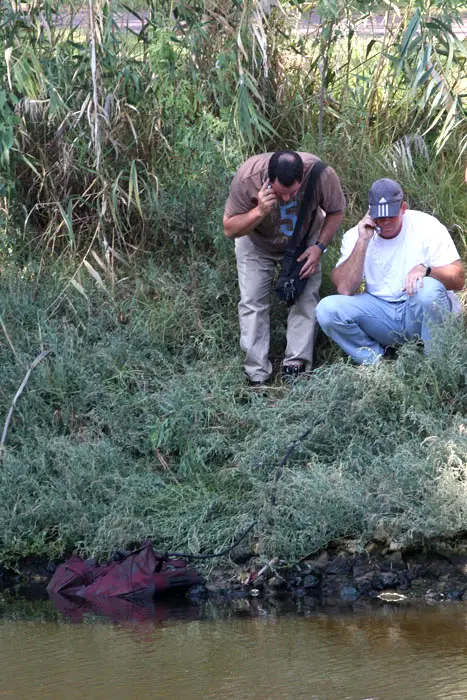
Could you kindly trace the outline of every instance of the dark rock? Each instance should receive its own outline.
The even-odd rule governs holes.
[[[311,574],[315,576],[321,576],[323,573],[323,567],[315,566],[307,565],[309,566],[304,567],[301,572],[301,575],[304,576]]]
[[[371,565],[369,561],[368,557],[359,557],[358,559],[354,560],[352,568],[352,575],[354,578],[358,578],[368,573],[371,569]]]
[[[51,561],[47,563],[47,565],[45,570],[47,574],[53,575],[55,573],[56,569],[57,568],[55,563]]]
[[[283,589],[286,585],[286,583],[284,579],[278,576],[274,576],[269,579],[268,578],[267,584],[269,588],[278,589]]]
[[[467,576],[467,556],[458,555],[460,556],[452,556],[448,557],[449,562],[459,571],[462,575]]]
[[[6,569],[1,565],[0,566],[0,586],[6,586],[10,579],[11,578],[8,573]]]
[[[230,596],[231,600],[242,599],[247,598],[249,594],[249,590],[243,589],[241,590],[235,590],[231,591]]]
[[[402,571],[397,573],[397,577],[398,581],[397,587],[401,590],[408,590],[411,586],[411,582],[408,576],[406,571]]]
[[[372,573],[367,573],[366,575],[356,578],[354,582],[358,590],[361,595],[368,595],[373,588],[373,584],[372,582],[374,574]]]
[[[289,579],[289,585],[294,588],[302,585],[302,578],[299,576],[294,576]]]
[[[303,587],[296,587],[293,592],[294,596],[297,598],[303,598],[307,593],[306,589]]]
[[[209,597],[209,593],[205,586],[201,585],[197,585],[190,588],[186,593],[186,597],[192,600],[196,600],[205,599]]]
[[[420,568],[417,564],[412,566],[408,567],[405,573],[406,576],[409,581],[413,581],[415,579],[420,577]]]
[[[393,551],[387,555],[386,559],[390,561],[395,564],[403,564],[405,567],[405,564],[402,553],[401,551]]]
[[[232,585],[232,590],[243,590],[243,588],[244,588],[242,583],[236,583]]]
[[[404,570],[407,568],[405,563],[401,560],[402,561],[394,561],[392,558],[388,557],[383,560],[379,566],[380,571],[385,572],[395,572]]]
[[[385,590],[385,589],[397,587],[398,583],[398,577],[396,573],[390,572],[381,572],[375,574],[372,581],[373,588],[377,590]]]
[[[329,562],[329,556],[327,552],[322,552],[319,556],[313,559],[308,559],[304,562],[307,569],[310,573],[320,573],[325,569]]]
[[[453,590],[449,592],[448,592],[446,597],[451,600],[458,600],[456,601],[462,600],[464,595],[464,591],[460,590]]]
[[[321,592],[322,597],[326,599],[335,599],[339,598],[340,589],[342,586],[331,577],[330,579],[325,579],[322,581]],[[314,588],[309,590],[315,590]]]
[[[302,582],[302,584],[305,589],[314,588],[318,587],[320,583],[320,578],[317,576],[312,574],[308,574],[310,575],[305,576]]]
[[[221,600],[227,600],[231,599],[231,590],[222,588],[215,585],[206,585],[206,589],[209,598]]]
[[[339,575],[349,575],[351,572],[352,566],[350,561],[344,557],[338,556],[326,567],[326,574]]]
[[[358,599],[359,595],[359,591],[353,586],[346,586],[340,589],[340,597],[342,600],[351,601]]]

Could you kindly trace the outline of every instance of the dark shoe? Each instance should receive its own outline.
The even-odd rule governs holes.
[[[287,382],[291,382],[293,381],[305,373],[305,365],[283,365],[282,370],[282,377],[283,381]]]
[[[391,361],[396,359],[397,357],[397,348],[389,345],[384,348],[384,352],[382,358],[383,360],[387,360]]]
[[[271,377],[268,378],[264,380],[253,380],[246,376],[246,380],[249,387],[260,387],[265,386],[270,383],[271,379]]]

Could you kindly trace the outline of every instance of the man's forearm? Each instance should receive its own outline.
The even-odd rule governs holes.
[[[336,212],[338,213],[327,214],[322,225],[319,237],[319,241],[323,243],[327,247],[331,241],[340,225],[344,217],[345,212]]]
[[[258,206],[245,213],[223,218],[224,233],[228,238],[233,239],[241,237],[253,231],[261,222],[265,217]]]
[[[462,262],[459,260],[450,264],[431,268],[430,276],[439,281],[449,290],[461,290],[465,283],[465,277],[464,268]]]
[[[362,282],[365,258],[369,241],[359,238],[356,243],[354,248],[348,259],[340,265],[334,269],[331,279],[339,294],[350,295],[355,294]]]

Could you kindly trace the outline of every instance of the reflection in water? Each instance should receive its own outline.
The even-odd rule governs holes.
[[[58,594],[49,594],[56,607],[65,618],[74,623],[83,622],[90,615],[100,616],[117,623],[127,623],[158,622],[167,620],[186,619],[199,619],[200,611],[198,606],[190,603],[183,598],[178,598],[176,605],[174,598],[168,601],[128,599],[115,597],[95,599],[91,601],[82,599],[62,596]]]
[[[382,605],[372,609],[355,608],[351,611],[304,609],[292,614],[259,600],[242,600],[222,607],[206,602],[199,606],[181,599],[175,602],[153,602],[149,608],[122,606],[107,619],[102,608],[71,606],[58,612],[51,602],[41,601],[35,609],[12,605],[2,607],[0,598],[0,696],[17,700],[125,700],[135,698],[139,700],[219,700],[285,700],[303,698],[310,700],[458,700],[467,698],[466,634],[467,610],[462,604],[433,608],[399,608]]]

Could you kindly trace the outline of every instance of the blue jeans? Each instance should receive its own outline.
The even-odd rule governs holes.
[[[426,277],[423,281],[423,286],[416,293],[399,302],[388,302],[366,293],[351,296],[341,295],[332,295],[321,300],[316,309],[317,319],[325,334],[335,342],[358,364],[371,364],[380,360],[386,346],[393,344],[400,344],[412,339],[420,339],[424,342],[425,352],[429,352],[431,340],[431,328],[441,322],[446,312],[452,309],[451,301],[443,284],[434,278]]]

